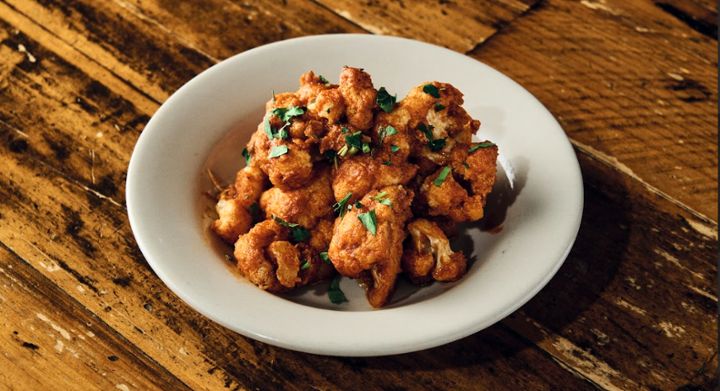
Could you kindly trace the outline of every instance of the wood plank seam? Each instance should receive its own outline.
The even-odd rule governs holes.
[[[110,83],[107,87],[119,94],[123,96],[130,91],[141,96],[142,100],[146,100],[150,102],[153,109],[144,111],[153,112],[162,102],[144,91],[140,89],[131,82],[84,53],[76,49],[72,42],[68,42],[43,26],[38,24],[31,18],[14,7],[4,2],[0,2],[0,14],[4,15],[5,21],[16,28],[28,32],[33,31],[42,35],[47,35],[49,39],[43,39],[37,35],[33,37],[39,42],[43,41],[48,49],[56,53],[69,63],[81,69],[84,67],[77,65],[76,56],[80,56],[84,61],[87,61],[95,67],[101,72],[107,72],[120,82],[124,86],[119,86],[114,83]]]
[[[310,0],[310,2],[323,9],[342,19],[369,34],[374,34],[374,33],[352,20],[347,18],[334,10],[317,1],[318,0]]]
[[[565,361],[560,357],[543,348],[536,343],[515,330],[511,327],[500,322],[499,324],[509,332],[515,335],[527,344],[533,347],[550,358],[563,368],[577,377],[587,382],[601,391],[622,391],[622,389],[610,385],[610,388],[604,387],[595,380],[592,379],[591,375],[583,372],[578,368]],[[575,347],[579,350],[581,348]]]
[[[222,60],[216,57],[215,57],[209,53],[204,51],[182,36],[176,33],[171,29],[166,26],[159,21],[145,14],[136,6],[125,0],[113,0],[116,4],[138,18],[142,21],[149,23],[159,28],[163,32],[187,48],[205,57],[214,63],[218,63]]]
[[[591,147],[583,144],[575,140],[570,139],[571,144],[580,152],[628,176],[639,183],[649,191],[665,199],[691,214],[706,224],[710,225],[715,232],[714,237],[717,239],[718,223],[701,213],[695,210],[691,207],[685,204],[659,189],[643,180],[631,170],[618,161]],[[708,236],[708,232],[697,231]]]
[[[503,25],[486,38],[479,42],[472,48],[463,54],[468,55],[478,50],[491,39],[496,36],[502,31],[516,21],[534,11],[537,7],[541,6],[542,0],[533,3],[523,10],[521,10],[521,13],[512,21]]]
[[[7,251],[19,260],[23,262],[33,270],[37,272],[40,278],[46,281],[48,285],[52,286],[63,292],[67,301],[90,314],[97,322],[99,326],[103,327],[107,333],[111,333],[120,341],[125,345],[135,347],[138,353],[143,355],[145,359],[153,363],[163,370],[168,377],[172,378],[179,383],[184,385],[189,389],[193,389],[156,360],[134,344],[109,324],[104,321],[102,317],[92,311],[65,291],[62,287],[42,273],[30,262],[14,251],[15,250],[0,240],[0,247]]]

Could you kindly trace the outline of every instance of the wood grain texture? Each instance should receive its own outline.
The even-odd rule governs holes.
[[[413,1],[377,1],[357,2],[350,0],[316,0],[337,14],[353,22],[374,34],[406,37],[446,47],[465,54],[519,16],[535,3],[535,0],[498,0],[486,2],[433,0]]]
[[[609,1],[548,1],[542,3],[470,55],[511,76],[537,97],[557,118],[577,148],[611,162],[618,169],[646,184],[649,190],[660,193],[697,213],[699,219],[717,223],[718,214],[717,161],[718,124],[717,119],[717,42],[690,29],[649,1],[627,2]]]
[[[175,390],[188,390],[188,388],[155,362],[130,344],[56,285],[0,245],[0,360],[0,383],[11,390],[108,390],[112,389]]]

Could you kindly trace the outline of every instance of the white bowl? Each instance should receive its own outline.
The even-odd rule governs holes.
[[[509,78],[471,58],[440,47],[406,39],[365,35],[326,35],[287,40],[252,49],[213,66],[184,85],[163,104],[145,128],[133,152],[127,176],[127,205],[130,222],[140,249],[157,275],[181,298],[199,312],[218,323],[245,336],[285,348],[319,354],[347,356],[371,356],[403,353],[442,345],[484,329],[518,309],[546,285],[564,261],[577,235],[583,208],[582,180],[576,156],[561,127],[537,99]],[[271,92],[296,91],[302,74],[312,70],[334,82],[344,65],[363,68],[372,76],[374,84],[402,97],[413,87],[427,81],[449,82],[465,94],[465,109],[482,123],[477,140],[490,139],[500,147],[498,179],[486,208],[486,217],[476,224],[464,226],[454,247],[462,248],[472,263],[466,276],[456,283],[417,288],[401,282],[387,307],[373,310],[355,281],[344,278],[340,286],[350,301],[339,305],[329,303],[323,283],[285,296],[262,291],[239,276],[223,255],[233,251],[209,233],[207,211],[212,205],[204,194],[213,188],[206,172],[209,167],[222,182],[229,183],[244,163],[240,153],[261,120]],[[487,227],[501,223],[499,233]]]

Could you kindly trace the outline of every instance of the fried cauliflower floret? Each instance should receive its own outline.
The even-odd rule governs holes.
[[[322,260],[315,249],[303,243],[294,245],[288,240],[290,236],[288,229],[273,220],[267,220],[256,225],[247,233],[240,236],[235,244],[234,256],[237,260],[237,265],[242,274],[250,281],[262,289],[272,292],[283,292],[319,281],[330,276],[333,272],[331,267]]]
[[[270,138],[265,134],[262,123],[259,128],[251,138],[248,147],[252,154],[251,165],[259,168],[266,173],[273,185],[285,189],[291,189],[303,186],[312,176],[313,160],[311,144],[306,143],[301,140],[290,138],[284,140],[280,138]],[[287,152],[279,156],[269,157],[275,148],[287,148]]]
[[[451,282],[459,279],[466,273],[467,260],[461,251],[454,253],[450,247],[449,241],[440,227],[436,224],[426,219],[421,218],[408,223],[407,228],[410,235],[406,244],[402,259],[402,268],[414,284],[422,285],[432,280]]]
[[[328,252],[329,257],[336,269],[341,275],[352,278],[360,278],[364,281],[368,300],[373,307],[381,307],[389,298],[394,288],[397,276],[401,270],[402,243],[406,235],[405,223],[411,217],[410,206],[414,194],[401,186],[396,185],[369,192],[359,201],[363,206],[359,208],[355,207],[336,220],[334,232]],[[370,218],[373,214],[376,218],[372,225],[375,229],[374,235],[359,217]]]
[[[486,202],[487,196],[496,180],[496,171],[497,147],[490,142],[471,144],[459,144],[451,154],[450,165],[440,168],[434,173],[425,178],[420,188],[416,203],[412,209],[417,213],[424,211],[430,216],[446,216],[456,222],[467,222],[479,220],[484,214],[483,209]],[[472,153],[469,150],[482,145],[488,146],[476,148]],[[443,173],[446,175],[445,179],[439,178]]]
[[[354,127],[362,131],[369,129],[373,124],[373,109],[376,103],[377,91],[374,87],[370,76],[361,69],[348,67],[344,67],[340,73],[338,88],[344,99],[346,106],[346,112],[347,122]]]
[[[330,167],[323,163],[316,163],[313,175],[306,184],[298,188],[286,190],[277,187],[273,187],[263,193],[259,201],[260,207],[265,213],[267,219],[274,215],[288,222],[297,223],[308,229],[313,229],[321,218],[332,217],[333,211],[332,206],[335,201],[332,189],[330,173]]]
[[[315,75],[313,71],[310,71],[300,77],[300,87],[294,95],[298,98],[302,106],[310,106],[312,102],[316,100],[319,94],[323,91],[330,89],[337,88],[337,86],[322,80],[320,77]]]
[[[383,126],[392,126],[408,139],[403,141],[411,147],[411,155],[420,167],[420,173],[427,174],[436,169],[438,165],[445,165],[449,154],[457,143],[470,143],[473,134],[477,132],[481,122],[472,119],[462,107],[463,102],[462,93],[448,83],[431,82],[422,84],[412,89],[404,99],[389,113],[382,112],[377,115],[376,124]]]
[[[353,202],[372,190],[392,185],[405,185],[416,175],[417,167],[402,160],[391,160],[389,165],[383,163],[388,162],[380,156],[374,158],[367,154],[358,154],[341,160],[338,167],[335,171],[332,186],[336,201],[341,201],[348,193],[352,194],[350,202]]]
[[[254,167],[245,167],[237,173],[235,182],[224,189],[218,196],[218,200],[216,208],[219,218],[212,223],[210,227],[213,231],[225,241],[230,244],[234,244],[239,235],[246,233],[251,227],[255,217],[251,208],[252,204],[258,201],[261,194],[267,186],[267,176],[260,170]]]

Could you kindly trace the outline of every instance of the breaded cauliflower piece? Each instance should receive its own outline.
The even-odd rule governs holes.
[[[298,188],[286,190],[277,187],[273,187],[263,193],[259,201],[260,207],[265,213],[267,219],[274,215],[288,222],[297,223],[308,229],[314,228],[320,219],[332,217],[335,200],[332,190],[330,168],[326,163],[316,163],[313,175],[306,184]]]
[[[456,222],[467,222],[479,220],[484,214],[483,209],[487,200],[487,196],[496,180],[496,161],[498,153],[496,145],[488,142],[471,144],[459,144],[451,153],[450,165],[440,168],[434,173],[425,178],[420,188],[416,203],[413,207],[414,212],[423,211],[430,216],[446,216]],[[445,179],[440,178],[444,172],[446,176]]]
[[[285,189],[291,189],[301,187],[312,177],[313,159],[311,152],[312,148],[310,143],[306,143],[301,140],[292,138],[285,139],[277,138],[270,139],[265,133],[263,123],[252,136],[247,148],[252,152],[251,165],[258,167],[266,173],[273,185]],[[274,157],[270,157],[275,148],[288,148],[284,154]]]
[[[459,279],[466,273],[467,261],[462,251],[453,252],[450,246],[449,241],[440,227],[429,220],[420,218],[408,223],[407,228],[410,235],[404,250],[402,260],[402,268],[414,284],[423,285],[432,280],[451,282]]]
[[[230,244],[234,244],[239,235],[246,233],[251,228],[254,218],[251,208],[254,203],[260,198],[260,195],[268,185],[268,181],[267,177],[260,169],[248,166],[238,171],[235,183],[231,184],[222,191],[218,196],[218,201],[216,205],[216,211],[220,217],[209,226],[213,231],[225,241]]]
[[[419,165],[421,174],[426,175],[447,162],[449,152],[453,149],[456,143],[470,143],[472,136],[479,128],[480,122],[472,119],[462,106],[463,102],[462,93],[450,84],[437,82],[422,84],[412,89],[405,98],[400,101],[390,113],[380,112],[376,117],[376,125],[383,126],[392,126],[398,130],[400,140],[393,142],[402,147],[404,143],[410,146],[411,159]]]
[[[274,220],[267,220],[256,225],[247,233],[240,236],[235,244],[234,255],[237,261],[238,268],[247,279],[262,289],[272,292],[283,292],[322,280],[333,274],[332,267],[323,261],[314,248],[303,243],[293,245],[289,240],[290,235],[287,227],[281,225]]]
[[[320,76],[316,76],[313,71],[310,71],[300,77],[300,87],[294,95],[299,99],[300,105],[305,106],[309,106],[317,99],[318,95],[323,91],[331,89],[336,89],[338,85],[334,85],[321,79]]]
[[[377,308],[386,303],[394,288],[397,276],[401,270],[402,243],[406,236],[405,223],[411,217],[410,206],[413,197],[413,193],[398,185],[371,191],[360,200],[362,207],[354,207],[342,217],[336,219],[334,234],[330,243],[328,254],[331,261],[341,275],[352,278],[360,278],[364,281],[368,299],[371,305]],[[361,216],[367,220],[372,220],[371,216],[375,216],[371,226],[375,229],[375,234],[361,221]]]
[[[361,69],[348,67],[344,67],[340,73],[338,88],[342,95],[345,101],[347,122],[354,127],[362,131],[368,130],[373,124],[373,109],[376,105],[377,91],[373,85],[370,75]]]
[[[351,193],[350,202],[354,202],[370,191],[392,185],[405,185],[414,177],[418,167],[403,160],[390,160],[390,165],[384,164],[388,161],[380,156],[374,158],[367,154],[357,154],[340,161],[338,169],[334,171],[334,176],[332,186],[336,201],[339,201]]]

